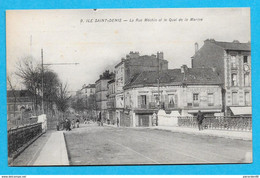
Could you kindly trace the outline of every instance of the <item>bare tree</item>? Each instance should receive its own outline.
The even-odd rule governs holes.
[[[34,107],[36,111],[36,115],[37,114],[39,101],[40,101],[40,98],[39,98],[41,90],[41,77],[40,79],[41,70],[39,66],[32,57],[28,57],[24,58],[17,63],[16,70],[15,74],[22,79],[22,82],[23,84],[27,89],[29,91],[33,94],[34,98],[33,99],[34,103]]]
[[[16,115],[15,113],[17,112],[15,112],[17,100],[17,98],[16,94],[15,89],[11,81],[10,75],[8,73],[7,76],[7,89],[8,89],[12,92],[12,96],[14,97],[13,103],[14,101],[14,117],[15,119]],[[9,117],[8,119],[10,119]]]
[[[56,103],[58,110],[62,112],[63,113],[63,117],[64,119],[64,115],[66,111],[69,107],[69,101],[71,97],[68,93],[68,85],[66,82],[64,85],[62,84],[59,85],[59,89],[57,94]]]

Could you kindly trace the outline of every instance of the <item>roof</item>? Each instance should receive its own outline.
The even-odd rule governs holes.
[[[95,88],[95,84],[89,84],[89,85],[84,88]]]
[[[214,43],[219,46],[227,50],[234,50],[247,51],[251,51],[251,43],[247,43],[231,42],[221,42],[215,41]]]
[[[181,73],[181,69],[170,69],[163,71],[160,72],[160,84],[163,85],[181,85],[186,84],[193,85],[197,84],[198,85],[217,85],[222,84],[222,83],[219,76],[211,68],[187,68],[185,71],[185,75],[184,77],[184,73]],[[150,71],[146,72],[143,72],[135,76],[133,76],[129,83],[126,84],[125,88],[134,87],[152,86],[157,85],[158,73],[157,71]]]
[[[7,90],[7,97],[29,97],[33,96],[33,95],[30,91],[26,90]]]

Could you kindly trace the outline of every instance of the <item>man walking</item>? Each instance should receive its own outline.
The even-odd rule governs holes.
[[[198,125],[199,130],[202,130],[203,129],[202,125],[204,117],[203,113],[199,110],[197,115],[197,119]]]

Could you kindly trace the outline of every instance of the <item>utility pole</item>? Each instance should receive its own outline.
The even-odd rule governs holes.
[[[44,96],[44,87],[43,85],[44,81],[43,83],[44,79],[44,74],[43,59],[43,49],[41,49],[41,54],[42,68],[42,114],[44,114],[44,98],[43,100]]]
[[[44,65],[48,66],[53,65],[77,65],[80,63],[48,63],[44,64],[43,61],[43,49],[41,49],[41,60],[42,76],[42,83],[41,81],[42,85],[42,109],[41,107],[42,111],[42,114],[44,114]]]

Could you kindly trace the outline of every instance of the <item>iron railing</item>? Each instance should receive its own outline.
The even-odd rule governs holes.
[[[252,131],[252,117],[240,116],[229,116],[231,117],[223,116],[220,116],[216,117],[205,117],[205,118],[202,125],[204,129],[215,129],[225,130],[244,131]],[[198,127],[197,118],[195,117],[185,117],[181,116],[183,117],[178,117],[178,126],[183,127]]]
[[[29,125],[8,130],[8,156],[10,156],[21,148],[28,143],[37,136],[42,133],[42,125],[41,123],[37,123],[35,124]]]

